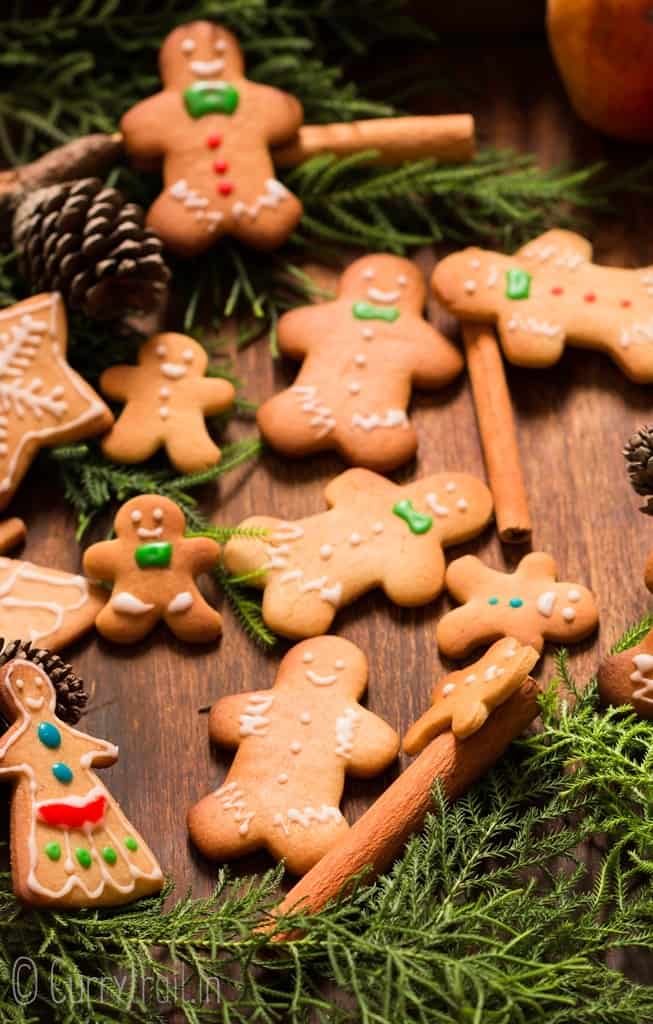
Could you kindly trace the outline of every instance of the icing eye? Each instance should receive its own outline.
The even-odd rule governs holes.
[[[567,596],[569,601],[574,603],[580,601],[581,597],[580,591],[576,589],[570,589]]]
[[[362,275],[365,280],[371,280],[375,277],[374,272],[371,268],[367,268],[363,271]]]
[[[182,52],[187,55],[193,53],[196,47],[196,44],[194,40],[190,38],[187,38],[182,41],[181,48]]]
[[[402,274],[398,276],[397,281],[397,282],[401,288],[407,284],[407,279],[406,275]]]
[[[193,352],[191,349],[187,349],[182,352],[182,357],[184,361],[188,363],[192,362],[193,358]]]
[[[155,351],[157,356],[163,359],[166,355],[166,346],[163,344],[157,344]]]
[[[164,516],[163,510],[159,508],[155,508],[152,514],[154,521],[160,522],[163,520]]]
[[[134,509],[131,514],[131,521],[136,524],[140,523],[142,520],[142,513],[138,509]]]
[[[43,685],[43,681],[39,678],[37,677],[35,681],[35,683],[38,689],[41,689]]]
[[[456,484],[452,481],[448,481],[445,486],[445,490],[447,493],[451,493],[455,492],[456,488]]]
[[[341,670],[345,668],[345,663],[343,659],[337,659],[335,662],[335,667],[337,670]]]
[[[226,52],[227,46],[226,41],[222,39],[217,39],[214,45],[214,48],[217,52],[222,53]]]
[[[314,655],[310,652],[307,651],[303,656],[303,662],[305,663],[309,663],[313,662],[314,658]]]
[[[23,689],[24,685],[24,681],[20,678],[17,678],[15,682],[16,687],[19,691]]]

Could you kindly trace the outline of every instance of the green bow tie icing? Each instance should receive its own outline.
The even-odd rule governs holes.
[[[433,521],[431,516],[419,512],[414,509],[412,502],[408,499],[401,499],[392,509],[393,513],[406,522],[411,532],[418,535],[425,534],[431,529]]]
[[[194,83],[184,91],[183,95],[186,108],[191,117],[198,118],[211,113],[231,115],[236,111],[239,101],[239,94],[236,88],[228,82],[207,82],[199,81]]]
[[[386,321],[391,323],[397,320],[400,316],[400,312],[398,308],[394,306],[377,306],[365,301],[358,301],[353,304],[352,311],[355,318],[363,320],[372,320],[374,319]]]
[[[516,268],[506,271],[506,297],[512,300],[521,300],[529,297],[532,277],[530,273],[521,269]]]
[[[155,568],[165,568],[169,567],[172,556],[172,545],[170,542],[158,541],[138,546],[135,551],[135,560],[140,569]]]

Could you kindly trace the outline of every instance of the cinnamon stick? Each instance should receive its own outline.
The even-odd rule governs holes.
[[[493,329],[488,325],[463,323],[462,330],[467,363],[490,488],[494,499],[497,527],[501,540],[507,543],[524,543],[530,540],[532,529],[511,401],[501,352]]]
[[[410,160],[432,157],[449,162],[468,162],[473,158],[475,151],[475,128],[473,116],[467,114],[456,115],[386,118],[320,125],[303,125],[291,141],[273,150],[272,155],[275,164],[280,167],[294,166],[313,156],[324,153],[331,153],[341,157],[371,149],[378,151],[377,163],[388,165],[395,165]]]
[[[27,529],[23,520],[17,517],[14,517],[0,522],[0,554],[3,554],[9,550],[17,546],[25,540],[27,533]]]
[[[503,704],[495,709],[481,729],[465,740],[457,740],[452,732],[448,731],[437,736],[352,827],[346,837],[323,857],[291,890],[275,910],[275,916],[297,910],[316,912],[337,895],[364,869],[368,869],[362,880],[367,883],[388,867],[400,852],[410,836],[421,829],[428,812],[433,810],[431,791],[436,779],[440,779],[449,802],[462,795],[499,759],[511,742],[531,723],[538,713],[538,685],[529,676],[517,691]]]

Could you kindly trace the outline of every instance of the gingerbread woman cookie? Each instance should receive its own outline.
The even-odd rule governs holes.
[[[185,538],[185,515],[173,501],[158,495],[141,495],[130,500],[119,509],[115,519],[117,539],[94,544],[85,551],[83,562],[85,571],[93,578],[114,583],[111,596],[96,620],[96,626],[102,635],[118,643],[133,643],[141,640],[161,618],[182,641],[203,643],[213,640],[220,634],[222,619],[218,612],[209,606],[197,587],[194,577],[213,568],[219,557],[219,544],[207,537]]]
[[[653,266],[636,270],[595,265],[592,261],[592,245],[585,239],[570,231],[552,230],[524,246],[512,257],[476,248],[469,248],[440,261],[433,274],[432,285],[435,293],[451,312],[462,319],[484,322],[496,322],[504,352],[509,361],[519,366],[540,367],[552,366],[561,357],[566,342],[580,347],[600,350],[609,355],[630,378],[641,383],[653,382]]]
[[[294,385],[264,403],[256,417],[262,433],[268,442],[286,455],[301,456],[329,449],[336,449],[349,463],[387,472],[414,456],[418,438],[406,415],[412,386],[431,389],[446,385],[461,371],[464,363],[457,349],[422,317],[426,289],[420,271],[411,261],[392,255],[375,255],[356,260],[342,276],[336,301],[295,309],[279,320],[278,339],[281,352],[304,361]]]
[[[293,522],[267,517],[253,517],[240,524],[245,529],[266,529],[267,535],[261,538],[234,536],[223,550],[226,568],[237,575],[252,573],[251,585],[264,589],[263,616],[269,628],[293,639],[326,633],[338,609],[375,587],[381,587],[393,603],[408,607],[429,603],[443,589],[445,564],[442,547],[468,540],[482,532],[492,516],[492,498],[485,484],[467,474],[441,473],[401,486],[365,469],[350,469],[330,482],[324,493],[330,510]]]
[[[400,738],[387,723],[357,703],[367,685],[367,661],[362,651],[350,642],[335,636],[324,636],[296,645],[282,660],[273,688],[224,697],[213,706],[208,727],[212,741],[239,749],[223,784],[189,811],[188,824],[192,840],[209,859],[228,860],[264,847],[296,875],[308,871],[349,829],[339,809],[346,774],[367,778],[385,770],[396,757]]]
[[[100,378],[101,391],[110,398],[127,402],[125,407],[109,434],[103,439],[102,448],[107,457],[117,462],[138,463],[149,458],[163,445],[171,462],[182,473],[198,472],[217,464],[221,455],[220,450],[208,434],[204,417],[222,412],[233,403],[235,391],[231,383],[223,379],[204,376],[209,358],[202,346],[186,335],[174,333],[164,333],[153,336],[140,347],[137,366],[119,365],[106,370]]]
[[[123,904],[163,889],[163,875],[155,858],[92,769],[114,765],[118,757],[118,747],[77,730],[56,716],[56,692],[43,664],[48,662],[48,652],[32,650],[7,662],[0,671],[0,711],[13,725],[0,739],[0,779],[7,778],[15,783],[11,803],[11,862],[15,895],[25,903],[62,909]],[[59,681],[70,668],[62,663],[55,670]]]
[[[147,222],[171,249],[185,256],[197,255],[212,246],[219,237],[227,233],[261,250],[279,247],[297,225],[302,213],[302,204],[275,177],[269,146],[289,140],[301,125],[303,115],[300,103],[287,93],[245,79],[242,53],[236,38],[224,28],[205,20],[176,27],[164,40],[159,59],[164,91],[137,104],[122,119],[121,126],[126,150],[139,165],[149,169],[163,161],[164,190],[149,210]]]
[[[111,412],[89,385],[66,363],[67,325],[63,303],[58,293],[43,293],[0,311],[0,509],[6,506],[41,447],[79,440],[99,434],[110,427],[113,421]]]
[[[465,739],[480,729],[494,709],[504,702],[522,685],[539,658],[539,654],[533,647],[520,645],[514,638],[509,637],[495,642],[482,658],[466,668],[449,674],[435,685],[432,697],[433,706],[410,728],[403,741],[403,749],[410,755],[418,753],[435,737],[450,727],[457,739]]]
[[[601,665],[598,672],[598,687],[602,703],[608,705],[624,705],[630,703],[642,718],[653,718],[653,630],[651,630],[640,644],[606,658]]]
[[[446,585],[452,597],[465,604],[445,615],[437,625],[436,637],[439,648],[446,657],[462,658],[478,647],[506,635],[541,652],[545,639],[565,643],[580,641],[596,628],[598,621],[597,607],[592,593],[581,584],[557,581],[556,563],[551,556],[543,552],[533,552],[523,557],[514,573],[504,573],[491,569],[474,556],[466,556],[451,563],[446,571]]]

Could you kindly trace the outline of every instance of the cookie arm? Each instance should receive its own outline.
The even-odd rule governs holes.
[[[216,377],[203,377],[188,383],[188,393],[197,403],[205,415],[214,415],[222,412],[231,406],[235,398],[235,388],[227,379]]]
[[[310,350],[313,334],[319,342],[326,326],[329,330],[329,323],[325,308],[329,304],[321,304],[315,307],[302,307],[285,313],[280,319],[278,325],[278,342],[281,353],[298,360],[306,356]]]
[[[181,554],[183,558],[187,562],[187,566],[192,575],[205,571],[209,571],[216,565],[220,555],[220,547],[217,542],[208,537],[195,537],[193,538],[184,538],[181,544]]]
[[[241,729],[241,718],[252,698],[265,694],[269,695],[269,691],[250,691],[248,692],[225,696],[216,702],[211,709],[209,717],[209,736],[212,743],[231,748],[236,748],[240,743],[242,738]]]
[[[104,395],[111,399],[127,401],[139,374],[139,368],[125,365],[110,367],[102,373],[99,381],[100,389]]]
[[[180,95],[172,90],[166,90],[145,99],[130,109],[123,117],[120,123],[124,147],[135,163],[144,168],[156,167],[165,152],[167,129],[174,126],[179,115],[182,111]]]
[[[400,493],[399,488],[394,483],[374,472],[363,468],[353,468],[345,471],[329,482],[324,492],[325,498],[329,507],[333,507],[340,502],[344,504],[359,494],[372,498],[381,495],[389,501],[396,500]]]
[[[397,732],[384,720],[366,709],[359,706],[357,711],[360,716],[350,756],[347,765],[347,772],[357,777],[366,778],[380,773],[392,763],[398,754],[400,742]]]
[[[24,773],[24,766],[30,762],[30,751],[33,741],[29,731],[25,732],[25,716],[21,716],[0,738],[0,780],[5,776],[17,776]]]
[[[255,87],[257,104],[260,104],[262,122],[266,130],[267,141],[272,145],[279,144],[288,140],[297,132],[303,121],[303,109],[301,103],[292,95],[270,86],[258,84]]]
[[[411,366],[412,379],[415,386],[419,388],[443,387],[462,371],[464,364],[463,358],[454,344],[438,330],[423,320],[415,318],[415,324],[410,325],[411,339],[407,353]]]
[[[83,554],[83,565],[84,573],[93,579],[108,581],[114,581],[116,574],[121,542],[117,540],[98,542],[88,548]]]

